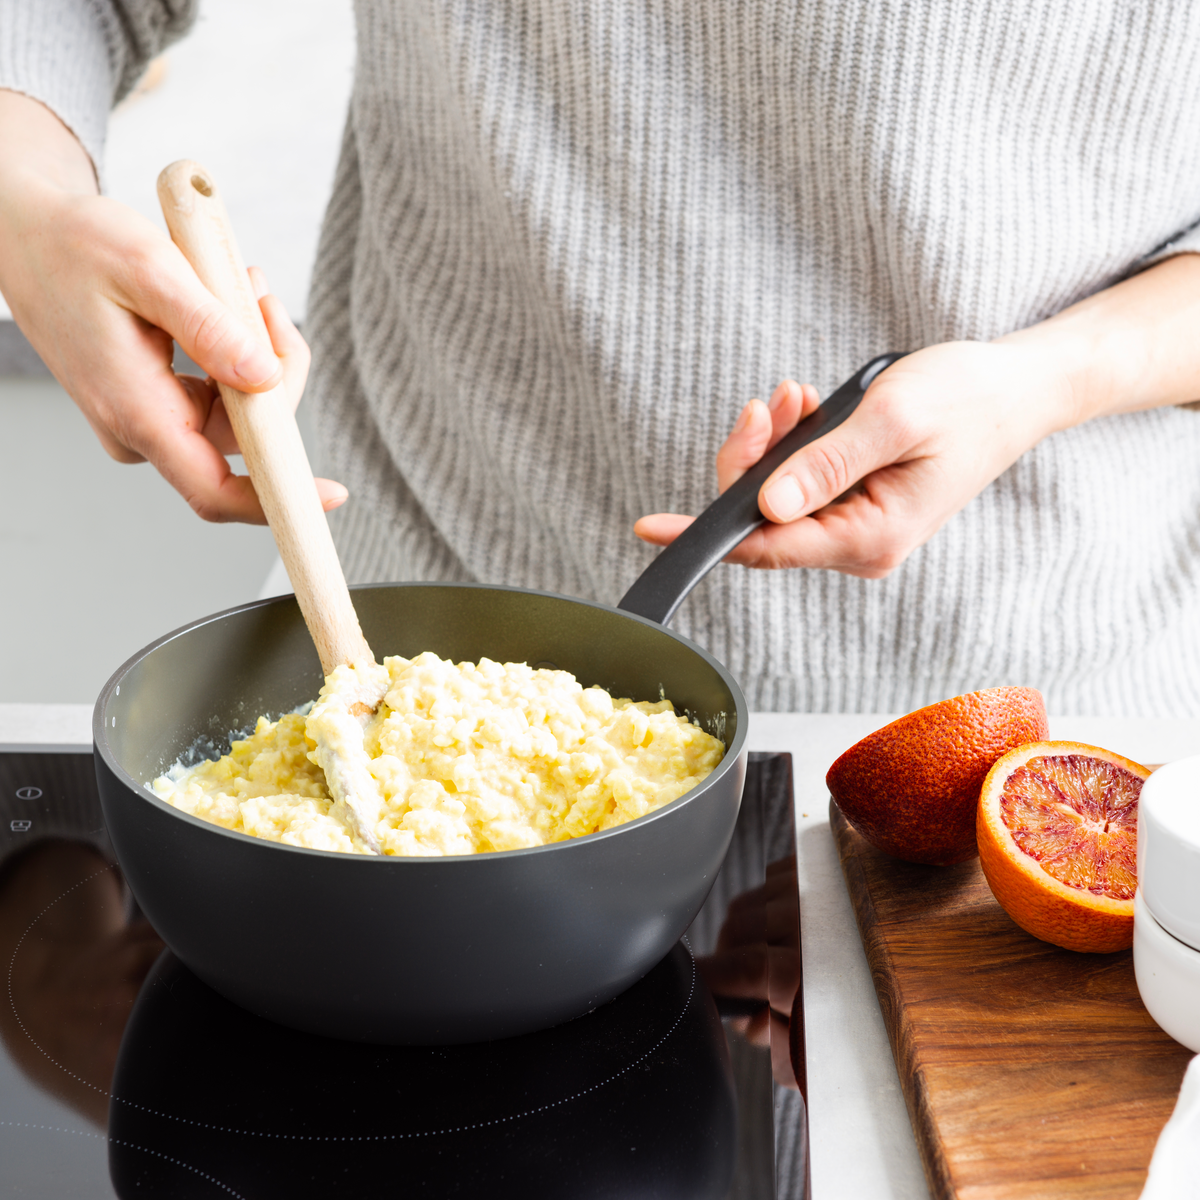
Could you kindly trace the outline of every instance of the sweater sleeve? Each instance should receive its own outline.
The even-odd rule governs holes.
[[[49,107],[77,136],[101,174],[109,108],[131,90],[151,59],[190,28],[198,0],[0,0],[0,86],[28,95]]]
[[[1197,222],[1173,235],[1169,240],[1154,250],[1138,265],[1137,269],[1141,270],[1183,253],[1200,253],[1200,221]]]

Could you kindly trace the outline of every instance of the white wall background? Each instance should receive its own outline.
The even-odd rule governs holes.
[[[111,117],[106,164],[106,191],[164,228],[154,189],[158,171],[179,158],[192,158],[206,165],[222,190],[247,262],[259,264],[295,319],[302,319],[321,217],[329,195],[351,83],[354,55],[351,0],[201,0],[200,14],[192,33],[166,51],[162,80],[152,90],[132,96]],[[10,315],[0,298],[0,315]]]
[[[0,702],[92,702],[109,675],[137,649],[188,620],[255,598],[275,558],[273,544],[265,528],[204,525],[148,465],[121,466],[109,459],[66,394],[52,380],[0,378],[0,441],[6,452],[0,475]],[[108,192],[162,225],[155,194],[156,175],[167,163],[186,156],[204,163],[221,186],[247,261],[263,266],[273,289],[301,320],[319,229],[336,161],[353,67],[353,26],[350,0],[202,0],[200,20],[190,36],[167,51],[163,81],[116,112],[109,127]]]

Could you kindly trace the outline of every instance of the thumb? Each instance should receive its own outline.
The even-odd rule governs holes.
[[[759,507],[768,520],[777,523],[788,523],[826,506],[871,472],[894,460],[881,453],[877,439],[871,437],[868,420],[856,412],[842,425],[794,454],[775,471],[759,490]]]
[[[282,381],[282,367],[267,338],[252,329],[205,287],[176,245],[168,242],[149,276],[155,282],[127,298],[131,310],[170,334],[196,363],[217,381],[246,392],[267,391]]]

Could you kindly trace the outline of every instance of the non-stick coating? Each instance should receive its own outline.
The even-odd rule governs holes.
[[[176,954],[213,988],[248,1009],[296,1028],[356,1040],[401,1043],[474,1041],[532,1031],[580,1015],[618,994],[663,958],[703,903],[728,847],[741,799],[747,714],[741,690],[720,664],[689,641],[643,618],[583,601],[509,588],[408,584],[354,588],[355,604],[367,639],[379,656],[434,651],[445,658],[552,664],[619,696],[656,700],[664,695],[728,744],[726,758],[701,786],[656,813],[600,834],[535,849],[448,858],[366,858],[284,846],[239,835],[179,813],[144,788],[201,737],[220,744],[230,731],[247,727],[260,713],[279,714],[314,698],[323,680],[315,651],[292,597],[250,605],[187,626],[143,651],[113,675],[97,703],[94,722],[99,789],[110,835],[137,902]]]

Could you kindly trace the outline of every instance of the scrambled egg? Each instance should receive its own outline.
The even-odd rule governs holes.
[[[613,698],[600,687],[583,688],[570,673],[488,661],[456,664],[426,652],[411,660],[395,656],[372,670],[387,673],[385,698],[372,715],[362,704],[347,705],[361,685],[350,666],[333,671],[309,715],[289,714],[274,722],[261,716],[251,737],[233,743],[229,755],[186,768],[179,765],[153,782],[152,791],[178,809],[232,830],[292,845],[355,853],[370,852],[331,793],[320,763],[333,738],[338,756],[356,756],[357,805],[382,853],[397,855],[453,855],[537,846],[610,828],[665,806],[701,782],[723,759],[724,744],[674,712],[669,700],[652,703]]]

